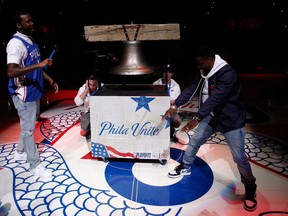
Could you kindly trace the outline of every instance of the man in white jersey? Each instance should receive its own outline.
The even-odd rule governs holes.
[[[43,70],[44,67],[52,65],[52,59],[46,59],[42,61],[39,49],[32,36],[35,30],[33,20],[31,16],[28,12],[15,12],[14,22],[17,30],[8,43],[6,48],[7,56],[7,74],[9,78],[8,83],[8,88],[10,95],[17,110],[20,121],[20,129],[19,144],[16,151],[15,150],[14,160],[26,160],[30,165],[30,171],[36,176],[42,178],[48,178],[52,176],[52,172],[44,167],[41,163],[40,158],[34,138],[34,133],[37,116],[39,111],[40,101],[43,95],[44,89],[44,79],[49,82],[57,94],[59,89],[57,83],[47,74]]]
[[[170,103],[171,105],[174,104],[175,99],[180,95],[181,91],[180,85],[173,79],[172,78],[173,74],[174,75],[175,70],[173,66],[169,63],[167,64],[165,64],[162,68],[163,76],[154,82],[153,85],[167,85],[168,94],[170,98]],[[167,79],[167,83],[166,81]]]
[[[180,85],[171,77],[174,75],[175,71],[175,69],[171,63],[168,63],[162,66],[162,71],[163,73],[162,78],[160,78],[153,83],[153,85],[167,85],[166,88],[168,92],[169,98],[170,96],[170,105],[173,105],[177,97],[181,94],[181,90]],[[175,136],[176,131],[175,128],[178,128],[180,125],[182,121],[181,117],[178,114],[174,116],[173,121],[171,121],[170,126],[170,137],[171,137],[173,141],[177,142],[177,138]]]

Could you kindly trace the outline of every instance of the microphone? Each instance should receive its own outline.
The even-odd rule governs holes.
[[[55,53],[58,52],[59,48],[59,46],[60,45],[56,44],[55,43],[54,48],[49,57],[49,59],[52,59]],[[48,67],[49,66],[45,66],[44,69],[46,70]]]

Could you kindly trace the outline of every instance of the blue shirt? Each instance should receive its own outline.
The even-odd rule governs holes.
[[[8,88],[10,95],[16,95],[20,96],[21,99],[26,102],[30,102],[39,100],[43,95],[44,88],[44,84],[43,73],[41,68],[39,68],[29,73],[24,76],[20,77],[9,78],[8,84]],[[16,38],[20,40],[26,46],[28,53],[27,58],[23,59],[22,66],[24,67],[39,63],[41,61],[41,57],[39,49],[37,44],[33,43],[32,45],[28,43],[20,37],[14,35],[13,38]]]

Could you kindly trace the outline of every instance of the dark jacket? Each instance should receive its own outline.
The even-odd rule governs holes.
[[[199,109],[197,115],[202,119],[211,114],[214,116],[209,124],[214,127],[216,131],[219,131],[223,133],[226,132],[244,127],[246,119],[246,113],[245,104],[241,96],[241,87],[239,79],[235,70],[229,65],[225,65],[211,77],[210,77],[208,81],[209,85],[209,96],[207,100],[202,104],[202,90],[204,86],[205,81],[199,74],[195,80],[191,84],[185,88],[175,101],[175,105],[178,107],[184,104],[190,100],[193,96],[199,92]]]

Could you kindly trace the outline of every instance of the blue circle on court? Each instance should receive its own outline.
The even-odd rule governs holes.
[[[106,167],[105,174],[106,180],[110,187],[120,195],[130,200],[140,203],[149,205],[164,206],[179,205],[191,202],[203,196],[211,187],[214,179],[212,170],[207,163],[197,156],[191,168],[191,175],[185,176],[179,181],[177,183],[166,186],[155,186],[146,184],[140,181],[133,175],[132,170],[134,162],[124,162],[110,161]]]

